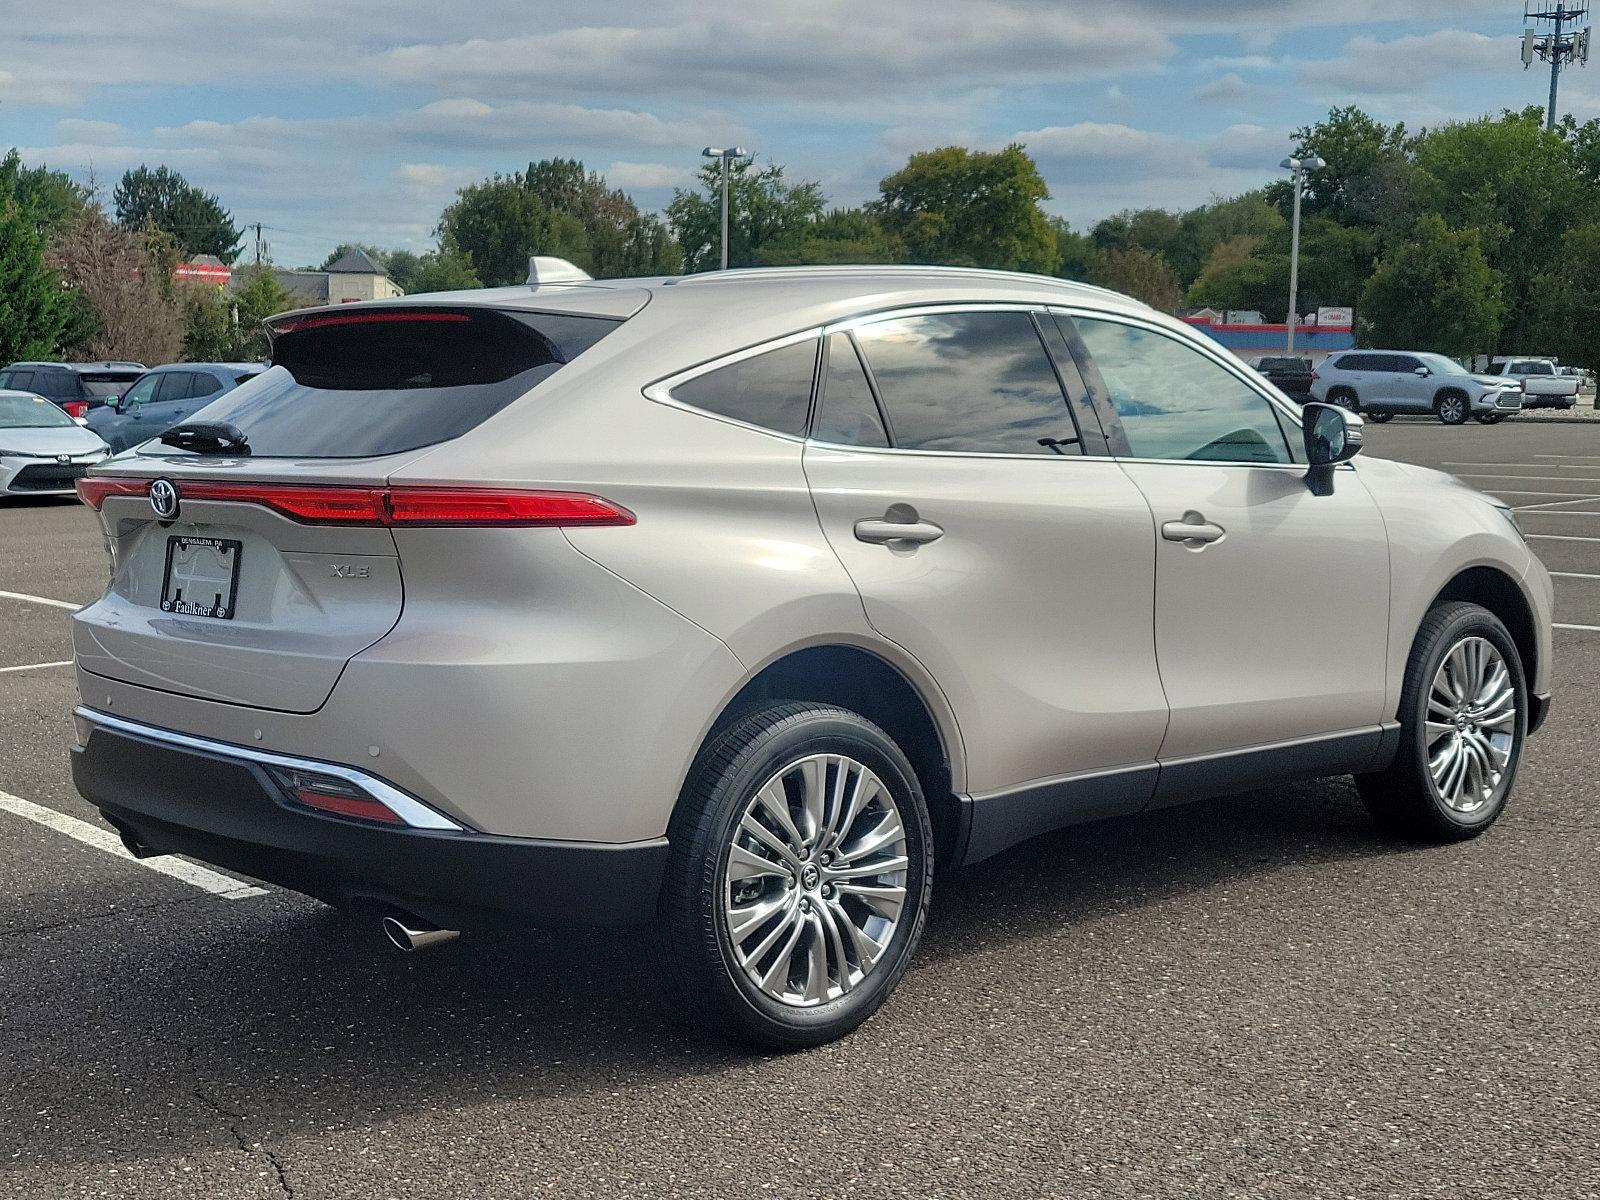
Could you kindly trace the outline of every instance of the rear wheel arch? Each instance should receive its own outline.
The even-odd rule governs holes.
[[[923,691],[899,667],[870,650],[855,645],[831,643],[792,650],[759,669],[724,706],[704,738],[700,751],[745,714],[782,701],[805,701],[833,705],[867,718],[894,740],[911,763],[927,801],[938,859],[943,864],[957,861],[966,832],[966,812],[954,792],[953,773],[959,774],[959,735],[950,724],[941,722]]]
[[[1491,612],[1505,625],[1515,644],[1529,685],[1537,678],[1538,642],[1533,610],[1517,582],[1507,572],[1491,566],[1476,566],[1462,571],[1452,578],[1428,605],[1429,613],[1446,602],[1461,601],[1477,604]]]

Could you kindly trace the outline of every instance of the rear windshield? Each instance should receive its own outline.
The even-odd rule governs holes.
[[[142,373],[137,371],[78,373],[87,396],[94,399],[113,399],[119,397]]]
[[[231,423],[247,437],[251,456],[310,458],[372,457],[416,449],[459,437],[527,392],[621,323],[612,319],[555,314],[390,309],[321,314],[279,323],[273,341],[272,366],[188,417],[189,422]],[[172,447],[157,446],[148,453],[172,454]]]

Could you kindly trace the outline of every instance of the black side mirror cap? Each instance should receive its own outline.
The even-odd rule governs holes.
[[[1340,406],[1310,401],[1302,407],[1302,426],[1308,470],[1305,478],[1308,489],[1316,496],[1332,495],[1335,467],[1354,458],[1362,448],[1364,423],[1358,415]]]

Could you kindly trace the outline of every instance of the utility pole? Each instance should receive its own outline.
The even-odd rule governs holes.
[[[254,248],[255,265],[259,268],[262,264],[264,255],[264,247],[261,221],[254,224],[255,231]]]
[[[1293,357],[1295,346],[1296,329],[1298,322],[1298,272],[1302,200],[1305,171],[1320,169],[1326,165],[1326,161],[1313,154],[1302,158],[1286,158],[1279,166],[1293,172],[1294,185],[1289,293],[1287,320],[1286,354]]]
[[[703,157],[721,159],[721,241],[720,264],[722,270],[727,270],[729,263],[729,209],[730,167],[732,159],[747,157],[747,152],[741,147],[720,148],[706,147],[702,152]]]
[[[1560,73],[1568,66],[1587,64],[1590,50],[1590,27],[1587,22],[1589,4],[1583,0],[1568,4],[1563,1],[1552,8],[1533,9],[1533,0],[1525,0],[1525,26],[1521,54],[1525,70],[1537,59],[1550,64],[1550,84],[1546,128],[1552,132],[1556,122]],[[1550,32],[1539,32],[1534,23],[1550,23]]]

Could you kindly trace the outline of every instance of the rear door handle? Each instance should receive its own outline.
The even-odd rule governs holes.
[[[919,545],[933,542],[943,536],[944,531],[939,525],[923,521],[906,522],[881,519],[866,519],[855,522],[854,537],[863,542],[894,547],[897,542],[904,545]]]
[[[1225,536],[1226,530],[1219,525],[1199,519],[1199,514],[1189,513],[1184,520],[1165,522],[1161,528],[1162,537],[1166,540],[1175,542],[1208,544],[1218,542]]]

